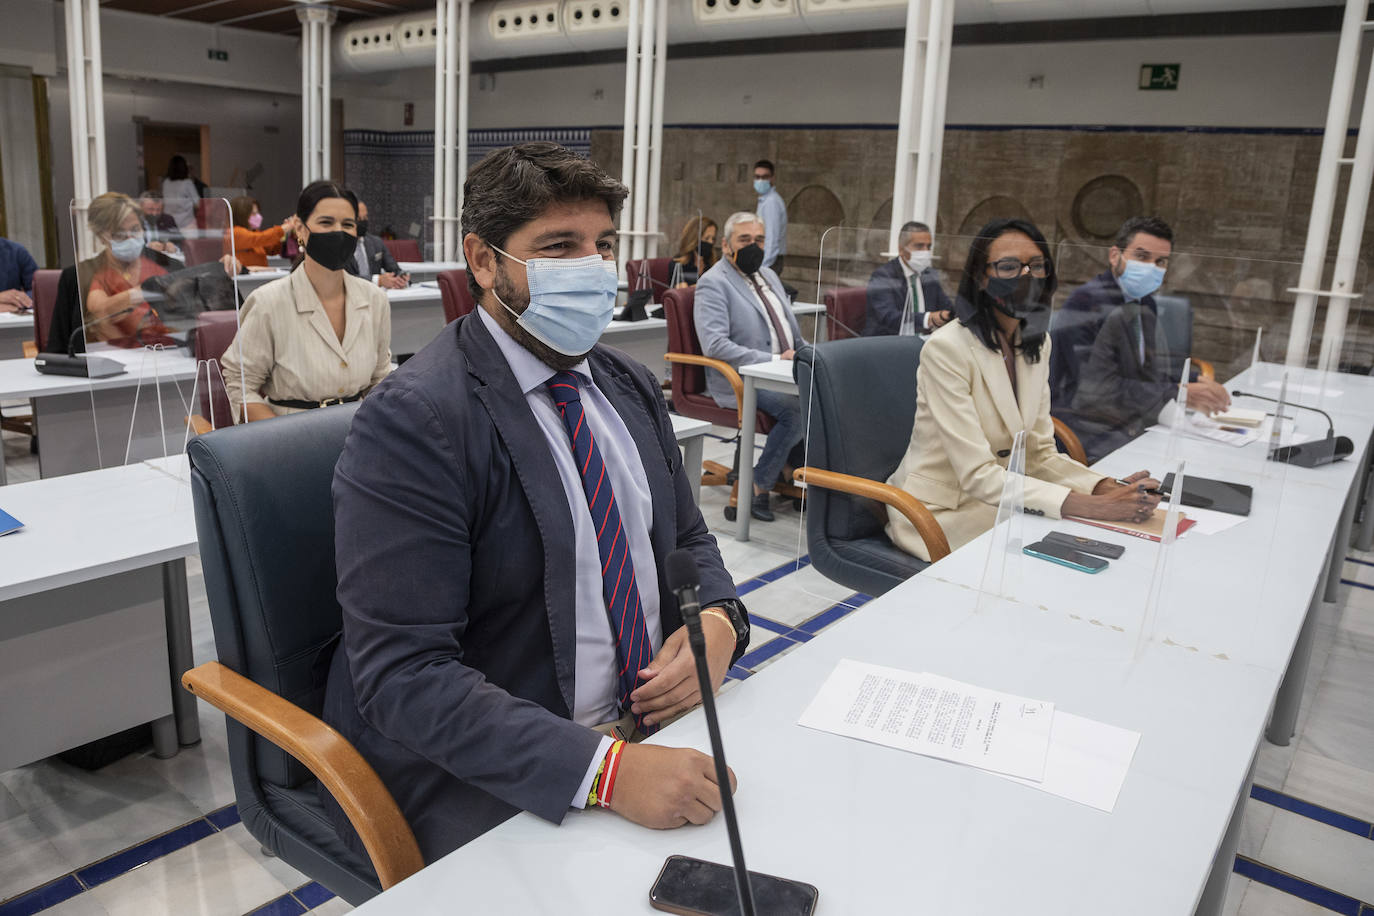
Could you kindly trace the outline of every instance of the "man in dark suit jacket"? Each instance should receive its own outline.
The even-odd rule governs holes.
[[[464,252],[478,309],[453,324],[370,393],[355,417],[334,480],[338,593],[345,623],[325,694],[325,719],[352,741],[394,795],[430,862],[523,809],[558,824],[570,808],[586,806],[612,746],[607,730],[650,730],[700,702],[693,661],[675,599],[664,584],[664,560],[674,549],[689,549],[698,563],[708,661],[717,688],[748,642],[748,619],[691,493],[657,378],[617,350],[594,344],[605,324],[581,326],[586,352],[554,324],[538,317],[604,301],[608,319],[615,282],[596,257],[613,265],[615,217],[628,190],[588,161],[553,143],[533,143],[494,152],[473,169],[464,188]],[[660,828],[706,822],[721,805],[710,758],[693,750],[628,743],[619,747],[611,809],[637,823]],[[603,599],[605,542],[592,519],[603,487],[614,494],[622,554],[615,594],[638,596],[634,604]],[[613,607],[632,618],[642,614],[649,649],[626,651]],[[573,460],[585,431],[571,417],[584,419],[598,451]],[[585,416],[556,401],[559,388],[577,390]],[[342,833],[362,850],[337,808],[326,800]],[[587,471],[604,458],[594,494]],[[627,697],[621,677],[627,666],[636,685]],[[548,271],[561,280],[545,287]]]
[[[344,269],[349,273],[370,281],[373,275],[378,276],[378,285],[385,289],[399,289],[408,286],[408,275],[402,273],[398,264],[382,239],[368,233],[368,212],[366,204],[359,200],[357,226],[357,244],[354,257],[347,262]]]
[[[953,305],[941,287],[938,277],[930,268],[933,237],[928,225],[913,221],[901,226],[898,238],[899,256],[874,270],[867,285],[867,308],[863,336],[929,333],[953,318]],[[913,286],[913,278],[919,278]]]

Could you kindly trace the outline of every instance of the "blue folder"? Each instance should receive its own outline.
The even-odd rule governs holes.
[[[25,526],[12,516],[0,509],[0,536],[12,533],[21,529]]]

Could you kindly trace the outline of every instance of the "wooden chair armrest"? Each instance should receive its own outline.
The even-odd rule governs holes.
[[[897,509],[916,529],[928,549],[932,562],[939,560],[951,552],[946,536],[928,508],[918,499],[905,491],[886,483],[852,475],[803,466],[794,471],[794,479],[809,486],[816,486],[876,500]]]
[[[1052,417],[1054,432],[1055,437],[1063,444],[1069,457],[1078,462],[1087,465],[1086,454],[1080,440],[1067,424],[1057,417]]]
[[[743,381],[738,372],[726,362],[696,354],[672,353],[666,353],[665,360],[672,363],[701,366],[719,371],[726,379],[732,387],[736,400],[737,405],[743,405]]]
[[[181,678],[186,689],[299,760],[324,784],[342,808],[363,841],[383,888],[387,889],[425,866],[411,828],[375,771],[344,737],[318,718],[271,691],[213,660],[186,671]]]
[[[22,341],[22,357],[28,359],[32,359],[38,356],[38,350],[37,343],[33,341]]]
[[[1199,378],[1211,381],[1215,381],[1215,372],[1213,364],[1209,361],[1192,357],[1192,365],[1198,368]]]
[[[199,414],[186,417],[186,424],[191,428],[192,434],[198,436],[213,431],[214,427],[209,421]]]

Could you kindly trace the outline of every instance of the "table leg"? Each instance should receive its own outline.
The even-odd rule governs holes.
[[[1363,499],[1364,515],[1354,545],[1356,549],[1363,551],[1369,551],[1374,544],[1374,436],[1372,436],[1370,446],[1366,449],[1368,458],[1362,479],[1364,483],[1363,492]]]
[[[1332,547],[1323,600],[1334,603],[1338,597],[1338,590],[1344,561],[1350,546],[1351,535],[1356,509],[1358,505],[1360,493],[1359,480],[1353,482],[1340,519]]]
[[[1229,825],[1215,856],[1213,865],[1194,912],[1196,916],[1218,916],[1223,912],[1227,890],[1237,854],[1246,801],[1249,797],[1254,771],[1253,759],[1250,772],[1241,788]]]
[[[185,560],[179,559],[162,564],[164,607],[166,619],[170,683],[172,698],[176,741],[183,746],[195,745],[201,741],[196,698],[181,685],[181,678],[185,671],[194,666]]]
[[[159,759],[168,759],[175,756],[179,751],[175,716],[170,715],[155,720],[151,723],[155,757]]]
[[[694,502],[699,506],[703,458],[704,434],[698,434],[690,437],[682,443],[683,463],[683,469],[688,478]]]
[[[754,447],[757,407],[755,381],[752,376],[743,376],[743,398],[741,410],[738,481],[737,540],[748,541],[751,517],[750,512],[752,503]]]
[[[1314,592],[1288,666],[1276,697],[1266,737],[1275,746],[1287,746],[1294,734],[1312,652],[1317,618],[1320,609],[1323,591],[1320,582]]]

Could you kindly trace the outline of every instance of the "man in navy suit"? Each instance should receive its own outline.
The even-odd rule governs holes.
[[[354,743],[397,799],[429,863],[523,809],[558,824],[570,809],[603,803],[614,762],[612,810],[634,822],[657,828],[708,822],[722,803],[711,759],[695,750],[615,742],[611,738],[640,736],[699,703],[694,664],[675,599],[664,584],[664,560],[674,549],[689,549],[698,563],[708,661],[716,689],[748,643],[748,619],[692,496],[658,381],[649,370],[596,341],[613,309],[615,220],[628,190],[594,164],[555,144],[531,143],[493,152],[470,172],[463,195],[464,254],[478,310],[454,323],[368,395],[354,420],[334,477],[338,596],[343,613],[343,640],[332,661],[324,717]],[[342,834],[363,850],[338,808],[326,801]]]
[[[882,265],[873,271],[867,286],[867,309],[863,335],[868,336],[927,333],[940,327],[953,317],[953,306],[931,267],[933,237],[930,228],[924,223],[912,221],[901,226],[898,237],[898,257]]]

